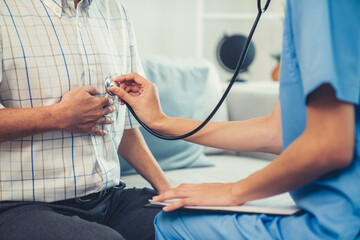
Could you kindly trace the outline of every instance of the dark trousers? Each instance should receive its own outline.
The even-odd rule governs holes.
[[[143,207],[156,193],[149,189],[120,189],[112,188],[101,194],[94,194],[82,199],[73,199],[51,203],[31,202],[0,202],[0,239],[67,239],[65,240],[80,239],[88,240],[97,239],[127,239],[129,240],[154,239],[154,231],[153,222],[154,218],[161,209],[147,208]]]

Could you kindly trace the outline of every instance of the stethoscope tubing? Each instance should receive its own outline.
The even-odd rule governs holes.
[[[258,9],[258,13],[253,25],[248,36],[247,40],[243,49],[237,65],[236,69],[230,82],[222,97],[211,113],[209,115],[198,127],[191,131],[185,134],[177,136],[169,136],[163,135],[155,131],[142,122],[137,115],[133,109],[128,103],[124,101],[125,104],[134,117],[144,129],[154,136],[164,140],[178,140],[190,137],[191,136],[198,132],[207,125],[216,113],[223,103],[228,95],[240,71],[242,65],[245,59],[251,41],[262,14],[266,11],[269,6],[271,0],[267,0],[265,5],[262,9],[261,0],[258,0],[257,3]]]

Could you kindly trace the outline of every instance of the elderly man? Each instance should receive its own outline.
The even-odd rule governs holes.
[[[137,128],[138,124],[133,120],[126,108],[117,104],[104,92],[104,79],[111,73],[121,74],[135,71],[142,74],[142,67],[138,57],[133,29],[127,15],[126,9],[116,0],[41,0],[13,1],[5,0],[0,3],[1,25],[0,33],[2,73],[0,82],[0,239],[152,239],[154,233],[152,223],[157,210],[141,207],[156,193],[148,189],[125,189],[120,180],[120,167],[118,159],[118,153],[130,163],[160,193],[170,189],[170,184],[152,156]]]

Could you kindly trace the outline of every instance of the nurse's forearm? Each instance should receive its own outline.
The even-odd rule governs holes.
[[[319,146],[315,138],[308,137],[304,135],[297,140],[290,146],[276,159],[265,168],[234,184],[232,192],[239,200],[242,203],[249,201],[268,197],[297,189],[306,185],[314,181],[325,174],[338,168],[345,167],[335,164],[331,164],[331,154],[325,153],[330,149]]]
[[[307,125],[304,133],[289,146],[281,155],[265,168],[253,174],[247,178],[234,184],[232,193],[236,195],[241,202],[262,198],[294,190],[304,186],[316,180],[323,175],[335,170],[344,168],[351,164],[353,158],[355,139],[355,119],[354,106],[350,104],[337,100],[333,91],[328,86],[324,86],[311,95],[308,99],[309,104],[307,108]]]
[[[270,128],[268,126],[268,119],[265,117],[246,121],[230,122],[210,122],[199,132],[194,135],[189,137],[184,140],[206,146],[228,150],[237,151],[256,151],[278,153],[281,151],[281,144],[278,144],[281,137],[279,133],[277,138]],[[186,119],[176,118],[167,118],[154,130],[165,135],[176,136],[189,132],[198,127],[203,122]]]
[[[204,128],[194,135],[185,139],[187,141],[203,145],[227,150],[240,151],[247,151],[266,152],[280,154],[282,147],[281,120],[280,113],[280,106],[278,102],[273,112],[268,116],[260,118],[243,121],[231,122],[209,122]],[[203,122],[186,119],[165,117],[160,121],[152,126],[155,131],[166,135],[177,136],[191,131],[200,125]]]

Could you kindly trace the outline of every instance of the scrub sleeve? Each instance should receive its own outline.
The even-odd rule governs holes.
[[[305,213],[299,216],[269,216],[262,214],[212,214],[179,210],[167,213],[162,212],[157,215],[155,222],[156,238],[160,240],[165,239],[310,239],[355,239],[360,238],[360,192],[357,186],[360,181],[360,110],[359,106],[360,88],[360,1],[356,0],[341,1],[335,0],[288,0],[284,28],[283,48],[280,81],[280,97],[283,133],[283,144],[284,150],[298,137],[304,132],[306,120],[306,104],[307,96],[323,84],[329,84],[335,91],[338,99],[355,105],[356,125],[356,147],[351,165],[344,169],[327,174],[311,184],[290,193],[297,205],[304,209]]]

